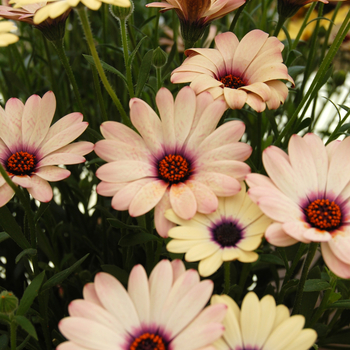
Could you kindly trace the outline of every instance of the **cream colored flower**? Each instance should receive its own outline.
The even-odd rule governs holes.
[[[48,18],[54,19],[61,15],[68,10],[77,6],[81,3],[91,10],[97,10],[102,6],[102,2],[116,6],[127,7],[131,6],[130,0],[49,0],[45,1],[37,0],[13,0],[9,2],[16,5],[14,5],[15,8],[22,7],[26,5],[38,3],[39,4],[44,2],[48,4],[37,10],[34,16],[34,23],[38,24],[42,22]]]
[[[258,253],[253,252],[261,243],[264,232],[271,222],[250,199],[246,193],[245,183],[242,183],[241,191],[236,195],[229,197],[219,198],[219,204],[218,208],[214,213],[207,215],[198,213],[190,220],[184,220],[177,216],[173,210],[166,211],[165,217],[170,221],[180,225],[169,230],[168,234],[173,240],[168,243],[167,250],[174,253],[186,253],[185,257],[186,261],[200,261],[198,268],[200,275],[205,277],[210,275],[217,271],[224,261],[238,260],[245,263],[257,261],[258,257]]]
[[[7,46],[18,41],[19,40],[18,36],[10,32],[15,30],[18,28],[10,21],[1,21],[0,24],[0,46],[2,47]]]
[[[220,304],[224,303],[228,306],[228,310],[224,319],[225,332],[222,338],[221,338],[213,344],[217,350],[295,350],[308,350],[314,343],[317,337],[316,331],[312,329],[303,329],[305,321],[304,315],[295,315],[290,317],[288,308],[283,305],[276,306],[274,298],[270,295],[264,296],[260,301],[254,292],[249,292],[242,301],[241,311],[235,301],[226,295],[214,295],[211,300],[211,304]]]

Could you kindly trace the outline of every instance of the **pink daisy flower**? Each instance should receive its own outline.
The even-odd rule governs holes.
[[[218,196],[229,196],[238,193],[241,187],[240,182],[250,171],[249,166],[243,162],[251,155],[251,146],[238,142],[245,130],[244,123],[237,121],[231,121],[214,130],[226,108],[224,101],[214,101],[209,92],[196,96],[191,87],[185,87],[178,93],[175,103],[171,92],[164,88],[160,89],[156,97],[156,102],[161,118],[142,100],[135,98],[130,100],[130,116],[133,124],[140,134],[117,122],[104,122],[101,127],[101,132],[106,139],[98,142],[95,146],[96,154],[108,162],[97,170],[96,176],[103,181],[97,186],[97,193],[104,196],[113,196],[112,207],[117,210],[129,210],[130,216],[141,216],[155,207],[155,223],[158,233],[163,237],[167,237],[168,230],[175,225],[164,218],[164,212],[171,207],[181,219],[191,219],[197,211],[206,214],[213,212],[218,208]]]
[[[209,280],[201,281],[196,270],[186,270],[181,260],[176,260],[171,263],[165,259],[157,264],[148,279],[144,268],[139,264],[132,269],[129,279],[127,292],[117,279],[107,273],[98,273],[95,277],[94,283],[87,284],[83,291],[84,300],[75,300],[69,304],[69,317],[65,318],[59,322],[59,329],[69,341],[59,345],[56,350],[95,350],[110,349],[133,350],[194,350],[198,349],[216,350],[211,344],[223,334],[224,328],[221,323],[228,307],[223,304],[217,304],[204,308],[212,293],[213,287],[213,282]]]
[[[47,202],[52,199],[53,193],[48,181],[59,181],[66,178],[71,174],[69,170],[55,166],[61,164],[77,164],[85,161],[84,155],[93,150],[93,144],[89,142],[80,142],[69,144],[84,132],[89,123],[82,121],[83,117],[81,113],[72,113],[62,118],[51,127],[50,127],[56,108],[56,101],[54,93],[50,91],[41,98],[34,94],[26,101],[25,106],[18,98],[12,98],[6,102],[5,111],[0,106],[0,162],[14,183],[23,187],[36,199],[42,202]],[[4,178],[0,176],[0,206],[5,205],[14,195],[12,188],[5,182]]]
[[[256,202],[262,211],[274,221],[267,229],[265,236],[268,241],[277,246],[288,246],[300,242],[308,243],[313,242],[321,242],[322,255],[329,268],[337,275],[343,278],[350,278],[350,152],[350,137],[342,141],[334,141],[325,147],[321,139],[314,134],[307,134],[303,138],[297,135],[291,137],[288,148],[288,155],[278,148],[271,146],[263,152],[263,161],[268,177],[257,174],[251,174],[247,176],[246,181],[250,187],[249,194],[252,200]]]
[[[285,100],[288,94],[288,88],[280,79],[286,80],[294,84],[293,80],[288,74],[287,68],[282,62],[282,52],[284,45],[275,37],[271,37],[266,33],[260,30],[253,30],[244,36],[240,42],[234,34],[230,32],[220,34],[215,37],[216,49],[195,48],[184,51],[187,57],[181,66],[173,71],[171,77],[171,83],[184,83],[191,82],[191,86],[197,94],[208,90],[215,99],[223,98],[231,109],[242,109],[245,103],[258,112],[265,111],[266,105],[270,109],[277,109]]]

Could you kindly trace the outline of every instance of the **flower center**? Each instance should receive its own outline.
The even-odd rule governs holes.
[[[189,162],[185,158],[180,155],[175,154],[169,154],[162,159],[158,164],[158,171],[159,175],[163,180],[168,182],[171,184],[176,184],[183,181],[187,179],[191,171]]]
[[[226,87],[234,89],[237,89],[243,86],[245,86],[245,84],[241,78],[239,77],[233,76],[232,73],[221,78],[220,80],[224,85]]]
[[[242,236],[242,231],[238,224],[234,222],[225,222],[216,226],[212,231],[214,240],[218,243],[223,247],[234,247],[241,240]]]
[[[151,333],[147,332],[136,338],[130,346],[129,350],[166,350],[167,348],[163,341],[162,337],[158,335]]]
[[[308,222],[314,227],[319,229],[326,230],[330,231],[336,229],[341,225],[342,217],[342,213],[340,207],[333,201],[331,202],[327,199],[317,199],[309,204],[304,210]]]
[[[27,152],[20,151],[13,154],[8,158],[6,166],[7,171],[12,174],[22,176],[31,174],[36,165],[36,156],[33,155]]]

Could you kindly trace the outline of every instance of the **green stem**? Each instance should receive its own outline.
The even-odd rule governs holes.
[[[251,263],[243,263],[243,265],[239,282],[240,291],[239,300],[242,293],[243,293],[246,282],[251,268]]]
[[[310,243],[309,248],[304,264],[301,277],[299,282],[295,301],[294,303],[292,315],[300,313],[299,312],[299,311],[302,299],[304,287],[306,281],[310,266],[317,250],[318,246],[318,242],[314,242]]]
[[[274,31],[273,36],[277,37],[287,18],[281,15],[279,15],[278,21]]]
[[[156,70],[157,84],[157,91],[159,91],[159,90],[162,86],[162,79],[161,68],[157,67],[156,66]]]
[[[108,118],[104,103],[101,89],[97,71],[95,67],[92,67],[92,71],[95,89],[97,97],[99,103],[103,122],[108,121]]]
[[[223,294],[228,294],[230,290],[230,266],[231,262],[230,261],[226,261],[225,263],[224,261],[224,287]]]
[[[70,83],[73,88],[74,93],[79,107],[80,112],[84,114],[84,109],[81,98],[79,90],[72,70],[65,52],[64,48],[63,39],[60,39],[55,41],[51,41],[51,42],[55,48],[57,53],[64,68],[68,77]]]
[[[14,319],[13,321],[11,321],[10,327],[11,349],[12,350],[16,350],[17,342],[17,325]]]
[[[162,250],[163,244],[163,240],[158,240],[157,243],[156,251],[154,257],[155,255],[154,262],[153,266],[154,266],[158,263],[160,259],[160,255]]]
[[[319,89],[321,84],[322,84],[322,80],[326,73],[332,60],[336,54],[338,50],[346,35],[350,28],[350,21],[349,23],[350,15],[350,11],[349,11],[328,52],[321,64],[318,71],[315,76],[312,82],[310,87],[300,103],[298,105],[293,114],[279,136],[276,141],[274,145],[278,146],[291,128],[296,120],[300,111],[304,108],[305,104],[309,101],[310,95],[312,101],[312,94]]]
[[[124,55],[124,59],[126,70],[126,74],[127,82],[130,98],[134,97],[133,83],[132,81],[131,66],[128,61],[129,61],[129,52],[128,48],[127,31],[127,20],[125,19],[120,19],[119,22],[120,22],[121,34],[123,51]]]
[[[127,126],[131,127],[131,123],[119,99],[110,84],[105,74],[95,46],[91,30],[90,25],[86,11],[87,11],[85,7],[78,7],[77,9],[80,19],[86,38],[92,56],[97,70],[101,80],[106,90],[112,99],[118,110],[121,116],[123,121]]]
[[[247,0],[242,6],[238,8],[235,14],[230,26],[229,31],[233,32],[240,16],[243,11],[249,0]]]

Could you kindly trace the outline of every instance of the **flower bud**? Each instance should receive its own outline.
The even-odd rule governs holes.
[[[333,75],[333,80],[336,86],[342,86],[344,84],[346,77],[347,74],[346,73],[344,70],[337,70],[339,71],[335,71]]]
[[[16,296],[11,292],[6,291],[2,291],[0,295],[0,313],[9,315],[11,314],[17,309],[18,305],[18,300]]]
[[[130,1],[130,6],[128,7],[124,7],[112,5],[111,4],[109,8],[112,15],[114,17],[118,20],[127,20],[133,12],[134,8],[134,5],[132,1]]]
[[[158,46],[157,49],[154,50],[152,61],[152,65],[156,68],[161,68],[167,63],[168,57],[167,53],[165,52]]]

